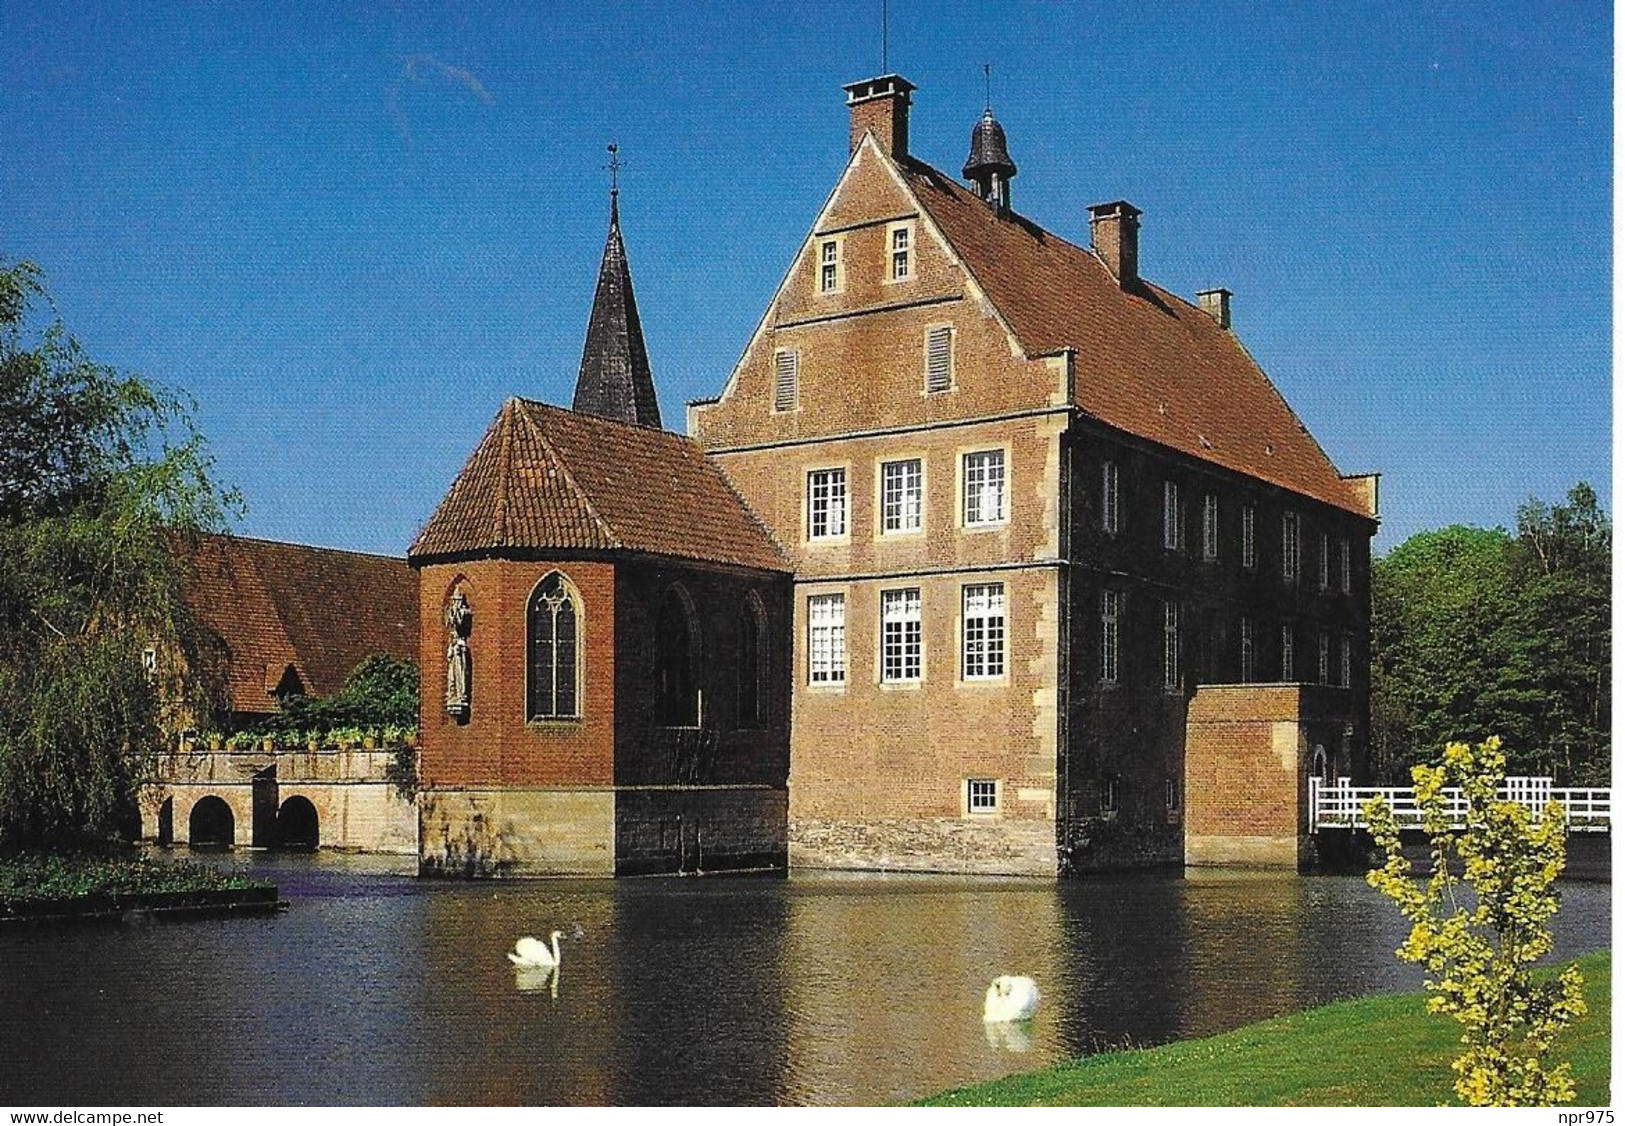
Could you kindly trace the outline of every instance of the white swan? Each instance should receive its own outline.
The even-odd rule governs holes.
[[[539,940],[530,936],[521,937],[516,942],[514,950],[508,953],[508,958],[514,965],[529,968],[542,968],[551,969],[558,966],[560,960],[558,940],[562,932],[556,930],[551,933],[551,950]]]
[[[1031,977],[1003,975],[994,979],[988,989],[985,997],[983,1018],[985,1023],[998,1023],[1029,1019],[1036,1011],[1041,995],[1036,982]]]

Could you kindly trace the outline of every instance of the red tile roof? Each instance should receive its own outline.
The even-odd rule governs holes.
[[[1131,291],[1124,291],[1099,257],[1016,215],[999,216],[976,196],[939,171],[908,158],[900,167],[923,207],[964,262],[1030,357],[1076,349],[1075,403],[1087,413],[1115,428],[1361,515],[1371,515],[1360,493],[1340,473],[1235,336],[1208,314],[1160,288],[1142,281]]]
[[[762,525],[695,441],[675,433],[592,416],[517,398],[507,402],[407,554],[415,563],[433,557],[503,554],[507,550],[629,551],[784,572],[791,567]]]
[[[417,658],[418,601],[417,576],[403,559],[241,537],[205,536],[198,545],[188,599],[201,618],[225,643],[229,658],[228,693],[234,711],[264,714],[277,709],[273,693],[291,666],[307,694],[327,696],[339,690],[350,672],[364,658],[377,652],[415,662]]]

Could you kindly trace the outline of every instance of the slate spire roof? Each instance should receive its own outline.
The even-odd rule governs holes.
[[[619,221],[618,188],[611,191],[610,222],[572,406],[575,411],[660,429],[661,421]]]

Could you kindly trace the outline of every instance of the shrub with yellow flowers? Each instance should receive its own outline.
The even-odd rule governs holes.
[[[1581,974],[1572,963],[1554,977],[1536,980],[1533,967],[1553,949],[1549,922],[1561,902],[1554,884],[1565,864],[1566,813],[1560,803],[1550,802],[1537,819],[1525,805],[1498,797],[1506,771],[1499,738],[1492,737],[1475,748],[1456,742],[1446,747],[1441,765],[1413,767],[1416,801],[1431,848],[1431,873],[1420,881],[1401,848],[1399,824],[1386,800],[1377,796],[1364,807],[1373,837],[1388,857],[1383,867],[1368,872],[1368,882],[1394,901],[1413,926],[1397,956],[1426,968],[1429,1011],[1452,1016],[1462,1027],[1463,1054],[1454,1061],[1456,1095],[1468,1106],[1548,1106],[1573,1101],[1574,1089],[1569,1063],[1547,1063],[1557,1033],[1585,1012]]]

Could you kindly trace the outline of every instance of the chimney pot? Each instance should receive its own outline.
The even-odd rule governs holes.
[[[908,118],[914,84],[897,74],[889,74],[844,85],[850,114],[849,152],[855,152],[865,133],[872,133],[883,151],[895,160],[908,156]]]
[[[1094,248],[1124,290],[1133,288],[1138,280],[1138,237],[1140,210],[1126,201],[1120,200],[1091,206],[1091,235]]]
[[[1221,328],[1228,330],[1231,326],[1231,302],[1232,292],[1225,288],[1216,288],[1198,292],[1196,296],[1200,308],[1214,318]]]

